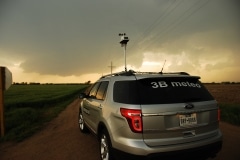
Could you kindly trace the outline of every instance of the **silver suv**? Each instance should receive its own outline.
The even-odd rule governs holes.
[[[195,159],[200,157],[203,158],[213,157],[218,153],[222,146],[222,134],[219,129],[220,112],[217,103],[200,81],[200,77],[192,76],[185,72],[171,73],[139,73],[130,70],[125,72],[116,73],[102,77],[87,90],[80,94],[81,102],[79,110],[79,124],[80,130],[84,133],[90,130],[99,137],[100,145],[100,155],[102,160],[110,160],[121,157],[135,159],[143,158],[152,159],[162,157],[173,157],[190,159],[193,155]]]

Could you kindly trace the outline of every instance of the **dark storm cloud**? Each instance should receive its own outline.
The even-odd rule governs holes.
[[[145,50],[160,48],[167,43],[174,43],[180,40],[182,44],[188,42],[189,36],[196,34],[200,35],[206,32],[211,33],[209,32],[222,31],[218,32],[224,37],[219,37],[219,35],[213,35],[223,39],[224,39],[225,43],[229,44],[229,40],[237,42],[239,38],[240,32],[240,1],[234,0],[208,0],[204,1],[177,1],[175,5],[175,3],[169,5],[165,13],[159,16],[159,20],[157,18],[151,30],[146,30],[148,31],[146,36],[150,37],[144,44]],[[169,51],[173,54],[176,54],[177,49],[182,50],[182,47],[186,49],[189,47],[184,45],[183,47],[176,46],[172,45]],[[235,36],[230,37],[226,34],[230,32],[235,34]],[[209,37],[204,40],[207,42]],[[183,41],[185,37],[187,40]],[[219,42],[215,40],[216,44]]]
[[[9,3],[5,5],[5,9],[0,21],[2,25],[0,30],[1,36],[0,41],[2,50],[8,51],[12,54],[20,55],[23,61],[21,67],[27,72],[37,72],[43,74],[52,74],[65,75],[80,74],[92,72],[103,72],[112,59],[115,60],[122,58],[122,50],[120,47],[118,33],[140,28],[137,26],[141,18],[145,17],[143,13],[147,11],[145,3],[140,3],[136,5],[132,2],[124,2],[104,0],[102,1],[62,1],[64,0],[36,1],[25,0],[19,2]]]
[[[189,1],[183,1],[186,3],[181,3],[166,16],[161,18],[158,22],[166,22],[164,23],[160,23],[150,32],[148,41],[144,42],[143,52],[151,50],[156,53],[164,53],[168,55],[180,55],[184,52],[191,61],[180,65],[186,70],[193,69],[198,70],[204,61],[204,63],[209,63],[208,67],[204,67],[208,70],[219,70],[230,67],[240,67],[238,60],[240,47],[238,44],[240,40],[240,1],[213,0],[211,1],[190,1],[193,3],[187,7]],[[176,61],[175,63],[173,59],[171,67],[175,69],[179,68]],[[191,5],[196,3],[198,5]],[[216,62],[216,64],[211,64]],[[224,60],[225,57],[226,63]]]
[[[142,64],[144,51],[150,51],[163,52],[169,54],[180,54],[184,51],[198,63],[198,58],[202,56],[208,56],[210,52],[230,48],[234,58],[237,53],[239,48],[237,44],[239,41],[239,1],[235,0],[217,0],[193,1],[189,0],[169,1],[162,0],[142,1],[136,0],[128,1],[106,0],[40,0],[24,0],[20,1],[5,2],[2,8],[4,8],[0,13],[0,54],[11,53],[3,57],[17,59],[22,62],[20,66],[26,72],[34,72],[42,74],[60,75],[64,76],[73,75],[80,75],[88,73],[102,73],[108,70],[111,61],[117,66],[123,65],[123,48],[120,47],[118,33],[126,32],[130,39],[127,50],[127,61],[130,65],[139,66]]]

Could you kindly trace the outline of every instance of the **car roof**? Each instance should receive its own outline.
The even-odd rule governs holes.
[[[102,76],[100,79],[100,80],[113,79],[124,79],[135,80],[137,77],[137,79],[148,78],[165,77],[190,77],[200,79],[200,77],[198,76],[192,76],[186,72],[170,72],[166,73],[160,72],[136,72],[132,70],[128,70],[130,71],[124,71],[110,74]]]

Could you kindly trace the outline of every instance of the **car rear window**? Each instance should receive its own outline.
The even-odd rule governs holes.
[[[161,104],[176,103],[195,102],[212,100],[214,99],[211,95],[207,90],[196,77],[170,77],[168,78],[147,78],[138,80],[124,81],[116,81],[114,85],[113,98],[115,102],[130,104]]]

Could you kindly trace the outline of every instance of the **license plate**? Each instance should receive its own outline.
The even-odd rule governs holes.
[[[196,113],[192,113],[192,114],[183,115],[179,115],[180,125],[180,126],[184,126],[197,124],[197,120]]]

